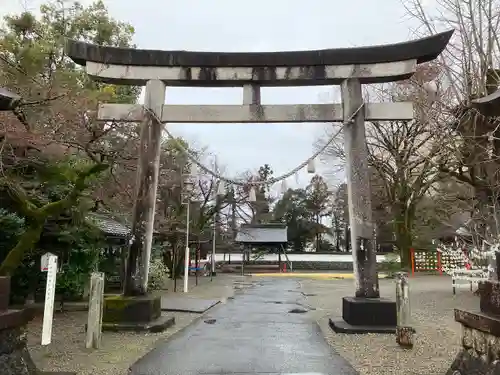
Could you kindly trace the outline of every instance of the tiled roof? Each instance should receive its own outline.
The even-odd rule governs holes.
[[[278,224],[259,224],[257,225],[242,225],[238,231],[236,238],[236,242],[243,243],[258,243],[262,244],[269,243],[287,243],[287,229],[286,225]]]
[[[5,111],[12,110],[12,104],[13,100],[18,100],[20,97],[16,94],[13,93],[9,91],[4,88],[0,87],[0,109],[1,111]]]
[[[130,228],[123,224],[113,219],[106,215],[102,214],[98,214],[92,213],[86,217],[95,224],[99,230],[101,230],[104,234],[114,236],[120,237],[124,237],[128,236],[131,232]]]

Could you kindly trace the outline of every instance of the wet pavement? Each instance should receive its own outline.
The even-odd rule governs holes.
[[[131,367],[130,375],[199,375],[247,374],[276,375],[280,374],[323,375],[354,375],[358,374],[340,355],[334,352],[326,342],[316,322],[309,316],[307,304],[296,280],[284,279],[266,279],[258,281],[252,286],[225,303],[214,308],[190,326],[174,335],[167,341],[160,344]]]

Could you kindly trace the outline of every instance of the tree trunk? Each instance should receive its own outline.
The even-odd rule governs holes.
[[[8,254],[0,266],[0,275],[11,275],[20,264],[24,258],[27,252],[32,250],[39,241],[47,219],[59,217],[64,211],[74,206],[83,191],[87,188],[86,181],[87,178],[98,175],[108,169],[110,165],[104,164],[95,164],[77,174],[78,176],[70,193],[65,197],[57,201],[48,203],[41,207],[33,209],[36,205],[31,202],[21,187],[8,182],[7,185],[9,194],[16,200],[20,210],[29,224],[27,229],[20,238],[17,244]]]
[[[177,251],[175,264],[174,267],[174,276],[176,279],[180,279],[183,277],[184,271],[184,264],[185,254],[184,249],[179,248]]]
[[[34,246],[39,240],[44,227],[44,221],[40,222],[35,222],[30,225],[27,229],[21,236],[18,242],[14,248],[10,251],[2,263],[0,269],[0,276],[11,276],[16,269],[22,262],[28,251],[32,250]]]
[[[400,255],[400,260],[402,269],[410,270],[411,266],[410,252],[413,243],[413,239],[411,225],[407,219],[406,221],[403,215],[398,215],[396,220],[394,229],[396,246]]]
[[[316,216],[316,232],[315,236],[316,248],[316,252],[320,252],[320,237],[319,230],[320,218],[318,213]]]
[[[165,265],[170,271],[170,279],[180,279],[182,275],[184,262],[184,249],[179,246],[175,245],[174,244],[172,252],[166,250],[163,254],[163,261]]]

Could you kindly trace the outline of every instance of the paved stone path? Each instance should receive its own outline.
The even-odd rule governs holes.
[[[288,279],[259,279],[254,286],[237,295],[225,304],[214,308],[192,325],[171,337],[169,341],[160,344],[131,367],[131,375],[203,375],[244,374],[276,375],[283,374],[322,375],[354,375],[358,373],[338,354],[333,352],[325,340],[318,326],[306,312],[291,313],[292,310],[303,311],[307,309],[297,281]]]

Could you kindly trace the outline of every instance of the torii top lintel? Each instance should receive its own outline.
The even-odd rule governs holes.
[[[411,41],[393,44],[374,46],[303,51],[265,52],[252,52],[248,53],[226,52],[167,51],[109,47],[68,40],[66,46],[66,54],[78,64],[87,67],[87,72],[92,76],[103,81],[128,84],[143,83],[146,79],[145,74],[157,75],[162,71],[159,78],[173,85],[184,85],[188,81],[189,85],[202,86],[237,86],[247,81],[273,86],[286,85],[302,85],[339,84],[348,74],[358,76],[363,83],[389,82],[409,78],[414,73],[415,65],[433,60],[443,51],[453,34],[452,30],[424,38]],[[136,72],[124,77],[125,68],[135,67]]]

